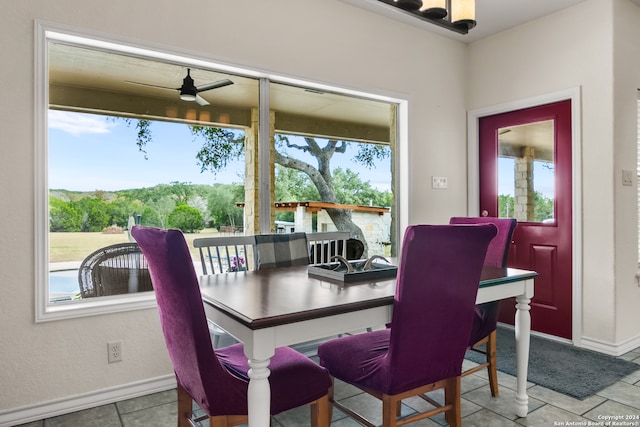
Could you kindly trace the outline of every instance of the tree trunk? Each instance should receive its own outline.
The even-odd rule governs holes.
[[[340,231],[347,231],[350,233],[350,237],[358,240],[364,244],[364,250],[363,257],[368,259],[368,246],[363,232],[359,226],[358,226],[352,221],[348,210],[344,209],[325,209],[336,227]]]

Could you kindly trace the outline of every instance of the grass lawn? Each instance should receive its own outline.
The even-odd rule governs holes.
[[[101,232],[51,232],[49,235],[49,262],[82,261],[87,255],[100,248],[119,243],[125,243],[129,241],[127,232],[119,234],[105,234]],[[198,233],[185,234],[192,256],[195,260],[199,259],[198,251],[194,248],[192,243],[195,238],[204,237],[212,237],[218,235],[217,229],[206,229]]]

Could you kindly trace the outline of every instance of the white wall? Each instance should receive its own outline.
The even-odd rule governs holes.
[[[616,342],[625,342],[640,335],[640,289],[636,276],[638,269],[637,196],[638,182],[634,179],[634,186],[621,186],[622,170],[631,170],[635,178],[637,153],[638,130],[637,121],[637,98],[640,87],[640,7],[625,0],[616,0],[614,4],[614,46],[613,59],[615,79],[613,88],[614,92],[613,116],[614,120],[614,144],[615,150],[613,175],[615,195],[615,305],[614,309],[616,326],[614,336]]]
[[[464,45],[333,0],[274,0],[250,3],[220,0],[194,0],[187,2],[66,0],[31,0],[11,3],[0,16],[0,43],[3,59],[0,75],[3,86],[0,120],[0,194],[3,216],[0,226],[0,263],[2,295],[0,302],[0,424],[15,412],[36,413],[40,403],[58,404],[63,412],[68,406],[66,399],[89,396],[92,392],[117,391],[119,386],[172,376],[155,309],[35,324],[34,319],[34,63],[34,18],[134,40],[139,43],[187,51],[210,60],[218,60],[330,84],[404,98],[409,100],[410,177],[409,222],[446,222],[449,216],[466,213],[466,142],[465,127],[467,51]],[[123,340],[123,362],[109,365],[106,360],[106,342],[113,339]],[[448,176],[449,190],[432,191],[429,184],[431,175]]]
[[[582,210],[576,213],[582,218],[582,253],[582,295],[578,297],[578,303],[582,302],[582,344],[614,350],[633,340],[636,344],[640,339],[640,312],[636,309],[640,300],[635,279],[637,263],[636,200],[635,187],[621,187],[621,168],[635,170],[635,89],[639,87],[639,54],[640,8],[626,0],[588,0],[575,6],[472,44],[470,48],[469,109],[477,109],[539,96],[577,87],[581,89],[581,122]]]

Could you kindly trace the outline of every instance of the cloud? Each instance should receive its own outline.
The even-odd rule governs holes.
[[[88,114],[69,112],[54,110],[50,110],[48,115],[49,129],[57,129],[75,136],[83,134],[98,134],[109,133],[111,128],[117,124],[107,122],[104,117]]]

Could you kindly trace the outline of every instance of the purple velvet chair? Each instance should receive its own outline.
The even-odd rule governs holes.
[[[499,394],[497,375],[496,350],[496,330],[499,306],[499,300],[476,306],[471,336],[468,347],[473,351],[484,354],[487,361],[463,372],[463,377],[481,370],[486,367],[488,374],[492,396],[496,398]],[[516,219],[508,218],[480,217],[452,217],[449,224],[494,224],[499,231],[489,245],[484,264],[497,267],[506,267],[509,251],[514,230],[517,225]],[[478,346],[485,345],[484,350]]]
[[[175,372],[178,394],[178,427],[190,427],[193,400],[207,413],[211,426],[233,426],[247,422],[248,363],[241,343],[214,350],[210,338],[198,281],[188,247],[182,233],[178,230],[163,230],[137,226],[132,229],[132,234],[147,259],[157,301],[161,324],[170,358]],[[311,421],[313,426],[329,426],[330,410],[328,400],[328,392],[331,386],[331,380],[326,370],[301,354],[287,347],[277,348],[270,364],[271,408],[272,415],[306,404],[311,404]]]
[[[488,244],[498,231],[494,225],[453,226],[449,225],[414,225],[408,227],[405,233],[397,276],[397,282],[391,326],[386,329],[333,339],[319,346],[318,353],[321,365],[327,368],[332,376],[353,385],[383,401],[383,427],[395,426],[402,399],[418,395],[433,404],[437,408],[404,418],[403,423],[413,422],[443,412],[451,426],[459,426],[461,422],[460,405],[460,375],[471,329],[478,286]],[[333,400],[333,388],[329,393],[332,404],[365,425],[373,425],[340,402]],[[445,401],[443,406],[423,393],[444,387]]]

